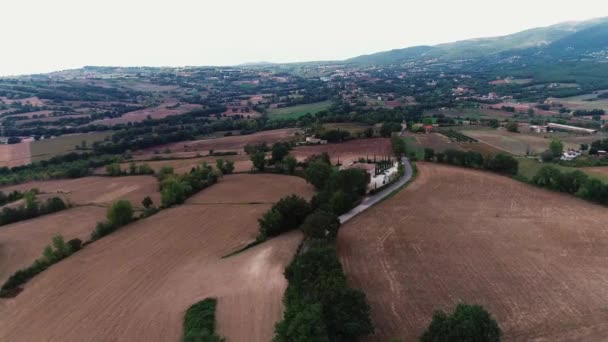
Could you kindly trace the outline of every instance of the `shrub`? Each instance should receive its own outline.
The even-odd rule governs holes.
[[[153,201],[150,196],[146,196],[142,201],[142,205],[147,209],[151,207],[153,205]]]
[[[291,155],[287,155],[283,160],[283,164],[285,172],[289,174],[293,174],[297,165],[297,161],[296,158]]]
[[[257,152],[250,156],[254,168],[261,172],[265,170],[266,162],[266,157],[264,152]]]
[[[80,250],[82,247],[82,240],[78,239],[79,238],[76,238],[69,240],[67,244],[70,251],[70,254]]]
[[[114,226],[118,227],[123,226],[129,223],[134,220],[133,213],[134,213],[133,208],[131,204],[128,200],[119,200],[110,206],[107,211],[107,218],[109,223]]]
[[[493,318],[483,307],[476,305],[458,304],[454,312],[450,315],[440,311],[436,312],[433,316],[432,322],[425,333],[420,338],[420,342],[432,342],[439,341],[452,342],[468,341],[491,342],[499,341],[502,333],[497,323]]]

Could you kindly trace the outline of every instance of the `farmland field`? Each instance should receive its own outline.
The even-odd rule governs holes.
[[[573,110],[582,109],[582,110],[603,109],[608,112],[608,99],[598,99],[598,95],[604,93],[608,92],[608,89],[596,91],[588,94],[562,98],[549,98],[548,101],[552,101],[554,102],[563,104],[564,106]]]
[[[501,130],[463,130],[462,133],[501,150],[516,155],[526,155],[527,150],[528,151],[535,154],[539,154],[548,149],[551,140],[547,139],[540,135],[536,135],[521,133],[514,133]],[[564,147],[567,148],[578,148],[580,144],[565,142]]]
[[[365,292],[369,301],[376,334],[365,340],[382,342],[394,337],[406,341],[415,340],[429,324],[434,310],[451,310],[460,302],[483,305],[498,321],[507,340],[601,340],[608,332],[608,230],[605,224],[608,214],[604,208],[570,196],[535,188],[501,176],[474,170],[419,163],[419,177],[405,190],[358,216],[342,227],[338,237],[338,252],[351,283]]]
[[[0,167],[14,167],[19,166],[26,165],[31,163],[31,146],[29,141],[25,141],[15,144],[0,144]]]
[[[282,298],[287,284],[283,272],[301,242],[301,234],[295,230],[225,260],[220,257],[251,242],[257,234],[257,220],[271,204],[249,204],[258,201],[273,202],[286,195],[295,193],[310,199],[314,190],[301,178],[277,175],[227,175],[217,184],[194,196],[184,205],[162,211],[152,217],[135,222],[96,242],[39,275],[27,284],[23,292],[13,299],[0,302],[0,341],[36,341],[58,339],[64,341],[181,341],[184,311],[195,302],[208,297],[217,297],[217,331],[229,341],[268,341],[272,338],[275,322],[281,318],[283,310]]]
[[[220,156],[209,156],[197,158],[190,158],[150,161],[135,161],[136,166],[146,164],[152,168],[156,173],[162,168],[166,166],[174,168],[174,173],[179,174],[183,174],[191,171],[192,168],[202,164],[202,163],[206,163],[211,166],[215,166],[216,160],[221,159],[228,161],[234,161],[234,165],[235,167],[234,172],[245,172],[250,171],[253,166],[248,155],[240,154],[242,155]],[[120,166],[123,171],[128,171],[131,162],[126,163],[121,163]],[[106,172],[104,167],[95,170],[95,174],[105,174]]]
[[[269,109],[268,112],[269,117],[274,120],[285,119],[296,119],[308,113],[313,114],[313,115],[323,110],[328,109],[331,105],[333,101],[327,101],[319,102],[315,103],[305,104],[289,107]]]
[[[299,160],[303,160],[313,155],[320,154],[325,152],[329,154],[332,162],[335,163],[339,160],[344,165],[349,165],[359,158],[368,158],[388,156],[392,154],[390,139],[386,138],[372,138],[368,139],[361,139],[351,140],[341,143],[335,143],[323,145],[315,145],[296,147],[291,153]]]
[[[33,141],[30,144],[31,156],[32,162],[49,159],[55,156],[68,153],[76,150],[75,147],[77,145],[81,146],[82,142],[85,141],[87,147],[91,147],[94,142],[102,141],[107,137],[111,136],[111,132],[93,132],[93,133],[65,135],[56,138]]]
[[[4,283],[9,276],[19,269],[29,266],[42,255],[44,247],[50,244],[53,236],[60,234],[64,237],[65,241],[75,238],[87,241],[95,227],[96,222],[101,221],[105,218],[105,209],[93,205],[73,208],[48,215],[7,225],[0,228],[0,283]]]
[[[341,130],[350,132],[351,135],[356,136],[357,134],[361,133],[367,128],[373,128],[373,126],[359,125],[361,124],[353,123],[325,123],[327,124],[323,124],[323,127],[328,130]]]
[[[192,110],[201,108],[201,105],[189,104],[179,104],[175,102],[167,102],[158,106],[129,112],[119,117],[113,118],[107,118],[94,121],[90,124],[114,125],[119,124],[124,124],[130,122],[140,122],[145,120],[149,117],[153,119],[161,119],[170,116],[183,114]],[[177,106],[176,108],[172,108],[173,106]]]
[[[131,201],[134,207],[142,206],[140,204],[144,197],[150,196],[155,203],[159,205],[160,199],[160,195],[158,191],[158,182],[156,178],[152,176],[99,177],[94,176],[75,179],[40,181],[36,181],[4,187],[0,189],[6,193],[14,190],[25,191],[35,188],[46,194],[53,194],[67,199],[74,204],[87,204],[108,205],[120,199],[125,199]]]
[[[549,164],[563,172],[572,172],[577,170],[586,173],[589,177],[596,178],[604,182],[608,183],[608,172],[604,171],[604,167],[581,167],[579,168],[564,166],[557,164]],[[528,179],[532,179],[532,178],[544,164],[535,159],[525,158],[518,158],[519,166],[518,175],[526,177]]]
[[[253,144],[265,142],[271,144],[276,142],[293,140],[299,129],[290,128],[285,129],[269,130],[247,135],[240,135],[209,139],[205,139],[192,141],[186,141],[162,145],[139,151],[133,155],[140,157],[143,155],[150,159],[154,156],[154,152],[170,151],[170,153],[181,152],[200,152],[205,155],[212,149],[215,151],[242,151],[246,144]]]

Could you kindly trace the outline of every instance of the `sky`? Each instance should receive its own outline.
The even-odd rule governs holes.
[[[535,27],[545,26],[561,22],[608,16],[608,7],[599,0],[556,1],[542,0],[442,0],[375,0],[371,1],[349,0],[175,0],[167,1],[145,0],[2,0],[0,19],[0,76],[48,72],[81,67],[87,65],[122,66],[164,66],[229,65],[251,62],[294,62],[344,59],[364,54],[417,45],[430,45],[472,38],[504,35]]]

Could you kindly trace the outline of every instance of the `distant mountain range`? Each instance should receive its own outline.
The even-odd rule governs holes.
[[[504,57],[510,54],[542,54],[563,57],[591,53],[608,49],[608,17],[576,22],[567,22],[545,27],[530,29],[509,35],[497,37],[472,39],[432,46],[417,46],[359,56],[346,60],[346,62],[362,64],[396,64],[426,60],[449,61],[467,59],[486,58],[490,56],[500,56]]]

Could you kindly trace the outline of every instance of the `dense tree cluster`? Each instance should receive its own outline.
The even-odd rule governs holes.
[[[183,327],[183,342],[221,342],[225,340],[215,333],[215,324],[216,326],[215,313],[217,304],[217,300],[214,298],[208,298],[192,305],[185,313]]]
[[[500,341],[502,332],[496,321],[483,307],[476,305],[458,304],[454,312],[448,315],[442,311],[435,312],[430,325],[419,340],[422,342],[459,342],[466,341],[489,342],[496,342]]]
[[[369,309],[364,293],[349,286],[337,256],[335,248],[324,240],[312,240],[299,253],[284,272],[289,284],[284,297],[285,309],[283,319],[276,325],[274,342],[300,341],[322,341],[351,342],[374,331],[370,318]]]
[[[295,229],[301,225],[312,210],[310,204],[304,199],[296,195],[291,195],[281,199],[270,208],[259,220],[260,233],[257,239],[261,241],[269,237],[275,236],[287,231]]]
[[[429,149],[425,152],[425,156],[428,157],[428,161],[434,161],[447,164],[465,167],[483,169],[507,175],[517,175],[519,164],[517,159],[505,154],[498,154],[494,156],[484,156],[477,152],[469,151],[465,152],[456,150],[447,150],[443,152],[435,153],[433,149]]]
[[[162,206],[166,208],[176,204],[181,204],[190,196],[211,185],[217,182],[218,177],[218,173],[214,172],[212,168],[206,164],[202,164],[192,169],[189,173],[182,175],[176,175],[172,173],[172,169],[160,172],[159,177],[161,181],[161,198]]]

